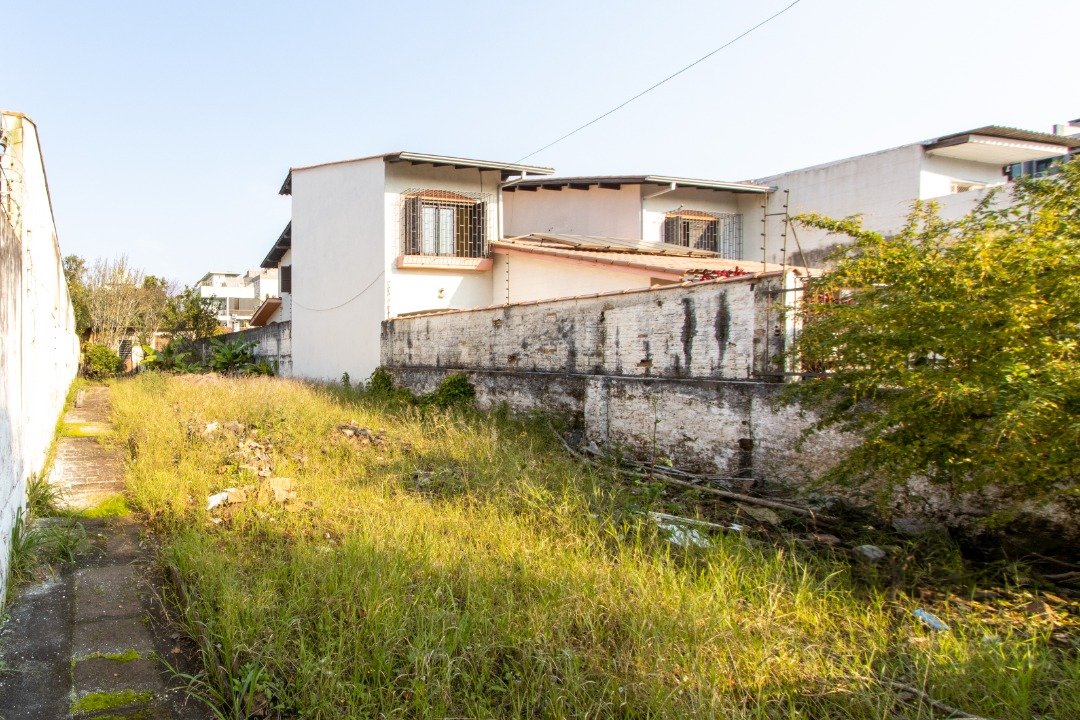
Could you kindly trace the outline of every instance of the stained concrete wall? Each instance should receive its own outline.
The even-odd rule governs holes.
[[[398,384],[417,393],[432,392],[449,373],[464,372],[476,388],[478,406],[489,409],[504,403],[516,412],[540,411],[570,418],[586,441],[616,448],[645,460],[669,459],[678,466],[745,480],[758,491],[782,490],[785,494],[819,490],[814,483],[855,445],[857,438],[834,429],[808,433],[818,418],[798,406],[781,403],[782,383],[747,378],[747,368],[760,363],[762,343],[777,332],[774,310],[760,281],[705,284],[387,320],[383,325],[383,362]],[[986,531],[980,520],[1000,508],[993,490],[958,495],[916,479],[893,494],[892,509],[897,517],[928,519],[973,535]],[[1013,526],[999,530],[1029,542],[1034,526],[1048,543],[1080,541],[1080,516],[1066,501],[1024,507]],[[869,504],[874,485],[862,487],[819,488],[858,504]]]
[[[0,175],[4,176],[0,196],[0,598],[2,602],[9,561],[11,533],[17,513],[25,506],[27,480],[44,469],[53,434],[68,388],[77,371],[79,350],[73,313],[63,272],[37,129],[31,121],[20,113],[0,112],[0,123],[8,146],[0,160]]]
[[[279,376],[288,377],[292,375],[292,322],[275,322],[263,326],[249,328],[241,331],[219,335],[214,338],[225,342],[244,341],[254,343],[253,354],[259,359],[266,360],[276,367]],[[200,362],[207,363],[212,354],[212,346],[210,337],[194,341],[194,352]]]
[[[383,323],[382,362],[383,366],[438,367],[602,374],[621,376],[743,380],[778,371],[777,356],[782,350],[782,325],[778,305],[783,299],[781,274],[751,276],[698,284],[537,302],[455,312],[393,318]]]

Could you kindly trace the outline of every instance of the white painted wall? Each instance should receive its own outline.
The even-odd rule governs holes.
[[[919,198],[924,199],[940,198],[954,194],[952,188],[954,182],[972,182],[990,186],[1005,184],[1007,180],[1002,171],[1002,165],[976,162],[967,160],[924,154],[920,174]]]
[[[589,235],[619,238],[641,238],[641,199],[639,186],[624,185],[618,190],[593,187],[587,190],[564,189],[560,190],[515,191],[504,193],[504,234],[509,237],[541,232]]]
[[[491,278],[493,289],[493,304],[518,303],[599,293],[650,288],[650,277],[638,272],[622,271],[599,265],[588,265],[520,253],[507,254],[496,253]]]
[[[492,195],[487,214],[489,240],[497,237],[499,172],[411,165],[407,163],[386,163],[377,158],[292,171],[292,247],[281,263],[293,265],[291,297],[283,298],[282,316],[290,312],[293,328],[293,375],[314,379],[338,380],[344,371],[357,380],[367,378],[379,364],[381,321],[390,316],[423,310],[485,306],[493,303],[490,271],[483,272],[398,269],[395,262],[401,253],[402,193],[410,189],[431,188]]]
[[[491,195],[485,216],[488,242],[498,237],[498,204],[500,175],[498,171],[481,171],[477,169],[458,169],[401,163],[386,164],[386,179],[384,201],[386,228],[384,267],[389,284],[386,297],[386,313],[383,319],[406,313],[437,309],[482,307],[493,303],[490,271],[462,271],[418,269],[399,269],[396,265],[396,258],[402,254],[402,193],[412,189],[436,189]],[[380,331],[376,326],[374,337],[377,344]]]
[[[4,179],[3,207],[18,211],[0,218],[0,408],[0,600],[2,604],[9,557],[11,529],[18,511],[24,506],[27,478],[42,471],[69,385],[77,370],[79,351],[73,313],[63,272],[37,130],[30,120],[16,113],[0,113],[0,123],[8,139],[8,149],[0,161]]]
[[[280,292],[280,296],[282,303],[280,307],[269,318],[268,323],[291,321],[292,315],[292,296],[291,292]],[[280,266],[292,266],[292,253],[291,248],[286,250],[278,264],[280,274]],[[280,277],[279,279],[279,289],[280,287]]]
[[[337,380],[346,371],[354,378],[364,378],[379,362],[379,326],[385,315],[386,290],[383,161],[378,158],[292,171],[292,313],[293,375],[310,379]]]
[[[777,187],[768,204],[770,213],[780,213],[785,200],[784,190],[790,190],[789,209],[790,214],[814,212],[838,218],[861,213],[865,226],[883,232],[892,232],[901,227],[910,209],[911,202],[919,195],[923,150],[922,145],[914,144],[765,178],[756,181]],[[803,252],[819,259],[827,250],[847,239],[809,228],[798,228],[797,233]],[[774,217],[769,219],[765,255],[768,262],[780,263],[783,259],[782,218]],[[788,235],[788,258],[797,251],[793,235]]]

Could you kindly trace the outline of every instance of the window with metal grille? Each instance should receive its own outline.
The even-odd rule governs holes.
[[[422,255],[478,258],[486,256],[487,226],[486,206],[489,197],[483,194],[429,189],[413,190],[403,193],[403,218],[402,225],[403,253],[409,255]]]
[[[664,242],[707,251],[716,252],[725,258],[742,259],[742,215],[733,213],[716,213],[694,210],[678,210],[666,214],[663,226],[663,238]]]
[[[291,293],[292,291],[291,265],[279,266],[280,293]]]

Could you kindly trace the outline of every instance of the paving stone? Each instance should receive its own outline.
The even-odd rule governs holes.
[[[154,660],[142,659],[127,662],[102,658],[76,661],[73,672],[75,698],[80,698],[91,692],[99,692],[110,693],[125,690],[158,693],[165,689],[158,663]]]
[[[144,655],[154,652],[154,644],[151,632],[139,616],[134,618],[107,619],[76,624],[72,632],[72,656],[76,658],[86,657],[95,653],[117,653],[132,650]]]
[[[140,613],[142,608],[138,593],[138,585],[135,567],[128,565],[79,569],[75,575],[75,621],[81,622],[111,618],[131,617]]]

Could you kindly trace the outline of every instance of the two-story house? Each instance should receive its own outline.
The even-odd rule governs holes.
[[[292,220],[263,263],[281,269],[282,303],[267,319],[292,321],[292,372],[301,377],[336,379],[345,371],[361,378],[379,365],[381,322],[390,317],[418,311],[487,306],[493,302],[489,243],[502,235],[502,185],[512,178],[552,174],[552,168],[406,152],[397,152],[291,169],[280,192],[292,198]]]

